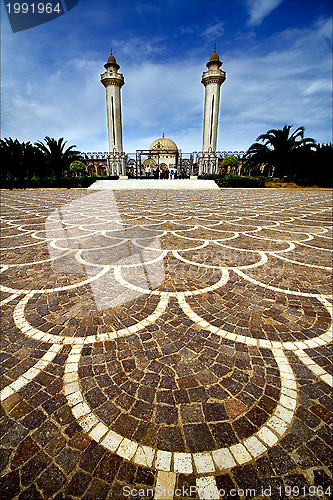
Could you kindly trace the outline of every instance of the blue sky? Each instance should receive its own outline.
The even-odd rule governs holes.
[[[331,142],[331,71],[332,67],[331,44],[332,8],[329,0],[143,0],[81,0],[69,13],[40,26],[13,34],[2,3],[2,99],[1,136],[34,142],[47,136],[62,137],[82,151],[107,151],[105,91],[99,80],[111,47],[125,77],[125,85],[122,89],[123,131],[124,148],[126,152],[149,148],[151,142],[163,134],[175,141],[183,153],[201,149],[204,92],[201,77],[215,45],[228,77],[222,87],[217,150],[246,150],[260,134],[271,128],[280,128],[287,124],[305,127],[305,134],[322,143]]]

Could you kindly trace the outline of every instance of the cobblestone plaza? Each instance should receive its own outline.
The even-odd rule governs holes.
[[[330,498],[332,451],[331,362],[332,312],[332,226],[331,191],[316,189],[124,190],[120,191],[50,190],[2,191],[2,316],[1,357],[2,377],[1,450],[2,475],[0,489],[3,500],[77,499],[172,498]]]

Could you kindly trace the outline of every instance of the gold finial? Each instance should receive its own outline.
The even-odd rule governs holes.
[[[110,48],[110,55],[114,55],[112,53],[112,48]]]
[[[216,42],[214,45],[214,51],[216,54]]]
[[[163,139],[164,137],[164,131],[163,133]]]

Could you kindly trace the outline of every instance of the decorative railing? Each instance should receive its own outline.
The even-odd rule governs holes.
[[[245,155],[245,151],[224,151],[208,152],[196,151],[189,153],[184,153],[180,150],[136,150],[136,153],[112,152],[89,152],[83,153],[84,159],[89,167],[98,174],[103,171],[103,175],[127,175],[130,177],[140,177],[145,175],[145,162],[148,159],[156,163],[157,172],[159,171],[160,159],[165,155],[173,155],[175,158],[175,164],[173,168],[176,168],[177,176],[184,177],[188,177],[192,175],[213,174],[220,172],[223,165],[223,159],[229,155],[233,155],[239,159],[239,166],[231,171],[236,175],[240,175],[242,161]]]
[[[107,159],[111,153],[107,152],[86,152],[82,154],[85,159],[89,159],[94,160],[92,159],[100,160]],[[219,158],[223,158],[229,155],[233,155],[237,157],[237,158],[241,158],[245,155],[245,151],[218,151],[210,154],[215,154]],[[200,151],[194,151],[190,153],[182,153],[183,156],[202,156],[204,152]],[[125,153],[126,156],[131,157],[135,157],[136,153]]]
[[[98,160],[107,159],[109,155],[109,152],[85,152],[87,153],[82,153],[85,159],[96,159]]]

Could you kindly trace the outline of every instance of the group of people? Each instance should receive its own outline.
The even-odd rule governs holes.
[[[146,178],[149,179],[151,175],[151,173],[153,174],[153,178],[156,179],[160,178],[161,179],[175,179],[177,174],[177,170],[175,168],[171,168],[170,171],[167,166],[163,166],[161,170],[157,167],[154,167],[152,171],[151,170],[150,166],[146,166],[145,169]]]

